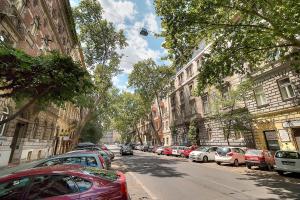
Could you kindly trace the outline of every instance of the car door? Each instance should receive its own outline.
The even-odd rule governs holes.
[[[209,148],[207,152],[208,156],[208,160],[212,160],[211,161],[215,160],[215,154],[217,147],[213,147]]]
[[[31,179],[28,177],[20,177],[22,178],[18,178],[4,182],[0,183],[0,199],[3,200],[22,199],[24,198],[25,193],[31,182]]]
[[[242,148],[237,148],[238,154],[237,153],[239,163],[245,163],[245,154],[244,150],[240,149]]]
[[[46,198],[50,200],[50,199],[61,200],[72,199],[72,200],[76,199],[80,199],[79,193],[78,195],[79,190],[76,184],[71,176],[61,175],[37,175],[33,177],[32,178],[32,182],[27,192],[25,200],[29,200],[44,199]]]

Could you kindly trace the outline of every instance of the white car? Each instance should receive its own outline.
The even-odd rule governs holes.
[[[235,166],[239,166],[239,164],[244,164],[245,162],[245,152],[242,148],[238,147],[218,147],[215,154],[215,162],[219,165],[222,163],[229,163],[234,165]]]
[[[213,146],[211,147],[201,147],[193,151],[189,154],[189,159],[193,161],[201,161],[206,162],[215,160],[215,155],[216,149],[219,147]]]
[[[280,150],[275,153],[275,164],[274,169],[279,173],[277,174],[283,175],[285,171],[286,172],[293,172],[300,173],[300,152],[294,151],[282,151]]]
[[[182,152],[186,147],[184,146],[173,146],[172,149],[172,155],[175,156],[180,156]]]
[[[158,147],[155,152],[156,153],[159,155],[161,155],[163,150],[164,150],[164,147],[162,146],[160,147]]]

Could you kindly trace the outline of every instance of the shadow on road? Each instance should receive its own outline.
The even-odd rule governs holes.
[[[265,172],[267,171],[252,170],[254,171],[249,171],[245,173],[245,174],[247,178],[238,178],[241,180],[253,180],[255,183],[255,185],[265,187],[268,189],[271,194],[273,194],[277,195],[282,199],[299,200],[300,198],[300,174],[287,174],[284,176],[280,176],[275,173]]]
[[[138,155],[140,156],[134,156],[126,157],[122,158],[123,162],[127,165],[128,169],[128,171],[134,172],[142,174],[148,174],[152,176],[155,176],[163,178],[166,177],[180,177],[187,176],[187,174],[177,171],[175,167],[176,163],[181,162],[183,161],[179,160],[174,160],[160,159],[159,157],[153,156],[144,156]]]

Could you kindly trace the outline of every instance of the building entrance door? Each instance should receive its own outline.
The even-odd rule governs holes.
[[[293,129],[293,130],[295,141],[297,147],[296,147],[299,151],[300,149],[300,128],[297,128]]]
[[[21,135],[24,128],[24,124],[20,123],[17,123],[16,126],[12,141],[11,146],[10,144],[11,151],[9,161],[9,163],[13,163],[14,162],[19,160],[17,160],[13,159],[17,157],[18,156],[14,155],[19,153],[19,147],[20,149],[19,143],[20,145],[20,139],[19,139]]]

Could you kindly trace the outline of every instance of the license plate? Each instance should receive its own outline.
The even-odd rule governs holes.
[[[282,161],[283,166],[284,165],[295,166],[295,162],[286,161]]]

